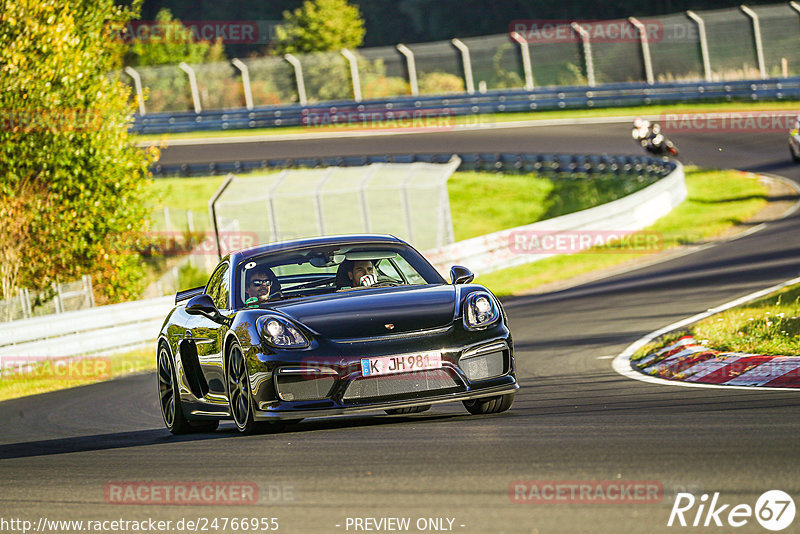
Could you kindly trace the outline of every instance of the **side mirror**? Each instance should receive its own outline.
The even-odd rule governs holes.
[[[450,275],[452,284],[467,284],[473,281],[475,276],[469,269],[463,266],[457,265],[453,265],[450,270]]]
[[[221,315],[210,296],[206,294],[201,294],[190,298],[186,305],[186,313],[193,315],[203,315],[214,321],[220,321]]]

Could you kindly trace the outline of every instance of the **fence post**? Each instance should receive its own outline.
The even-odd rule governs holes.
[[[367,166],[365,174],[359,185],[359,194],[362,213],[362,222],[364,225],[364,233],[371,233],[371,221],[369,215],[369,207],[366,195],[366,189],[369,182],[374,175],[384,166],[381,162]]]
[[[300,62],[294,55],[288,53],[284,55],[284,59],[294,68],[299,103],[304,106],[307,105],[307,100],[306,91],[302,69],[302,66]]]
[[[275,182],[268,192],[267,197],[267,201],[269,209],[269,222],[271,237],[272,241],[281,241],[279,234],[279,223],[276,211],[276,208],[274,200],[274,195],[288,175],[288,170],[283,170],[278,176]]]
[[[464,75],[467,93],[472,95],[475,91],[469,47],[460,40],[455,38],[450,41],[460,52],[462,58]]]
[[[711,70],[706,31],[703,19],[691,10],[686,11],[687,16],[693,20],[697,24],[699,36],[705,79],[708,83],[712,81],[712,74]]]
[[[326,171],[322,179],[318,183],[314,192],[314,202],[318,221],[317,228],[318,226],[319,235],[326,235],[326,230],[324,212],[322,201],[322,190],[326,184],[331,178],[336,168],[337,167],[329,167]]]
[[[192,95],[194,110],[196,114],[202,113],[202,109],[199,96],[199,92],[195,73],[192,67],[184,62],[180,62],[178,66],[182,70],[187,74],[189,81]]]
[[[397,50],[405,56],[408,74],[408,80],[412,96],[418,96],[419,92],[418,82],[414,54],[408,47],[401,43],[396,45]]]
[[[166,238],[170,236],[168,235],[172,230],[172,225],[171,220],[170,211],[168,206],[164,206],[163,210],[164,216],[164,221],[165,233],[167,234]]]
[[[759,18],[756,12],[745,5],[741,5],[740,8],[752,21],[753,32],[759,71],[762,79],[767,78],[767,74],[763,50],[762,38]]]
[[[629,17],[629,21],[639,32],[646,78],[648,84],[654,84],[654,78],[652,64],[646,25],[634,17]]]
[[[53,282],[52,287],[55,292],[54,301],[55,313],[60,314],[58,313],[63,313],[63,303],[61,297],[61,293],[60,284]]]
[[[362,99],[362,97],[357,59],[355,55],[349,50],[345,48],[341,50],[341,54],[345,57],[349,64],[351,75],[353,90],[354,100],[359,103]]]
[[[84,288],[85,296],[85,302],[88,308],[94,307],[94,301],[92,283],[90,275],[83,275],[82,280]]]
[[[23,301],[23,305],[25,312],[25,317],[32,317],[33,315],[32,311],[32,307],[30,299],[30,291],[26,288],[22,288],[22,294],[24,299]]]
[[[414,240],[413,221],[411,215],[411,210],[408,193],[409,184],[418,171],[419,165],[412,163],[409,171],[404,178],[402,184],[402,190],[401,203],[403,211],[404,220],[407,232],[407,240],[413,244]]]
[[[139,110],[139,114],[143,116],[146,114],[143,91],[141,80],[141,78],[138,72],[130,66],[126,66],[123,71],[130,76],[133,80],[136,93],[138,106]]]
[[[583,47],[585,59],[585,66],[587,73],[587,78],[588,86],[593,87],[595,86],[595,75],[594,70],[590,35],[588,31],[576,22],[572,22],[571,26],[579,35],[581,39]]]
[[[534,82],[533,78],[530,54],[529,44],[525,38],[517,32],[515,31],[509,35],[520,45],[521,57],[522,55],[523,68],[525,79],[525,89],[531,92],[534,88]]]
[[[216,216],[215,203],[234,179],[234,175],[230,172],[223,182],[208,201],[209,218],[214,232],[217,251],[218,260],[222,260],[222,254],[221,243],[219,233],[219,227]]]
[[[249,74],[249,70],[246,64],[237,58],[232,58],[231,63],[241,72],[242,82],[245,99],[246,108],[249,110],[253,110],[253,104],[251,88]]]

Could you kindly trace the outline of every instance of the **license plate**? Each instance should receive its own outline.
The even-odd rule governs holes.
[[[437,369],[442,368],[441,353],[437,351],[391,356],[372,358],[361,358],[362,376],[368,376],[383,375],[417,371],[422,370]]]

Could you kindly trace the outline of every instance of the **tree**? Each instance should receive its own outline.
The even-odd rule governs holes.
[[[120,68],[124,43],[116,37],[138,7],[115,6],[113,0],[0,0],[0,193],[0,225],[14,230],[0,241],[0,261],[14,263],[2,271],[2,299],[15,295],[16,287],[44,288],[54,281],[70,281],[85,273],[93,275],[98,301],[118,301],[136,296],[144,273],[137,253],[108,245],[122,235],[140,233],[147,228],[143,189],[148,180],[148,167],[157,154],[134,147],[127,132],[134,105],[128,99],[129,90],[113,73]]]
[[[184,26],[180,20],[174,18],[168,9],[164,8],[157,13],[154,25],[137,25],[130,22],[126,27],[125,33],[130,37],[130,45],[125,55],[125,64],[132,66],[174,65],[180,62],[193,63],[215,62],[225,60],[224,48],[221,39],[213,43],[203,40],[197,40],[191,29]]]
[[[337,51],[347,48],[358,48],[363,42],[365,34],[364,23],[358,8],[350,4],[345,0],[307,0],[299,7],[292,12],[284,11],[283,16],[285,22],[276,28],[277,45],[276,52],[280,54],[291,53],[307,53],[325,51]]]

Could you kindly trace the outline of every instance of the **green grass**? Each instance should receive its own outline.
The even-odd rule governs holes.
[[[702,170],[686,168],[686,181],[689,194],[687,200],[667,215],[645,230],[662,236],[663,249],[667,249],[683,244],[700,242],[719,235],[737,224],[750,218],[766,204],[767,188],[754,177],[735,171]],[[619,265],[646,255],[646,253],[611,253],[594,250],[572,255],[555,256],[532,263],[481,275],[478,281],[500,296],[522,293],[538,286],[563,280],[594,271]]]
[[[149,187],[148,195],[151,203],[154,207],[151,213],[152,227],[158,231],[166,230],[163,206],[169,207],[172,226],[171,230],[178,230],[182,231],[188,229],[187,214],[188,209],[192,211],[195,230],[201,232],[210,230],[211,226],[208,213],[208,201],[223,181],[224,176],[213,176],[209,177],[181,178],[157,179],[152,181]]]
[[[449,125],[468,125],[476,127],[498,123],[534,120],[563,119],[575,119],[591,117],[607,117],[640,115],[653,116],[669,113],[689,112],[693,113],[743,110],[754,111],[796,111],[800,105],[797,101],[754,102],[716,102],[627,107],[595,108],[568,110],[537,111],[513,113],[490,114],[475,116],[460,116],[448,121]],[[131,137],[135,142],[160,141],[175,139],[189,139],[215,137],[241,137],[271,135],[278,135],[341,131],[346,128],[329,126],[315,127],[294,126],[246,130],[237,130],[190,132],[171,134],[151,134]],[[349,130],[358,130],[363,128],[355,126]]]
[[[44,362],[31,369],[21,372],[3,371],[0,375],[0,401],[15,398],[74,387],[107,380],[116,377],[149,370],[155,369],[155,351],[148,349],[142,349],[132,352],[104,357],[94,360],[83,360],[75,367],[76,371],[66,371],[50,362]]]
[[[698,323],[691,328],[691,332],[699,342],[720,351],[739,352],[772,355],[800,355],[800,285],[795,285],[753,302],[712,316]]]

